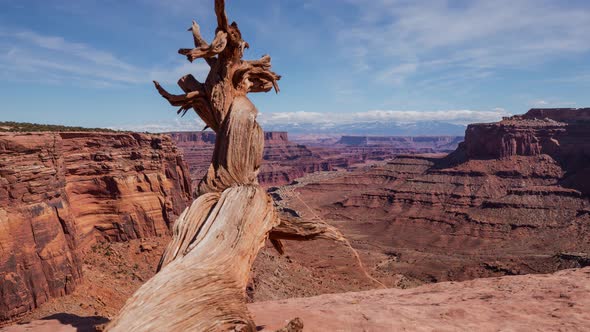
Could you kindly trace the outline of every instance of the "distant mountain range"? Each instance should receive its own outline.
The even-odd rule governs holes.
[[[393,136],[440,136],[444,135],[453,136],[464,136],[466,127],[467,126],[438,121],[424,121],[409,123],[372,121],[374,122],[366,122],[339,124],[332,125],[318,124],[299,124],[295,123],[275,124],[267,124],[263,126],[266,131],[285,131],[294,134],[331,134],[354,135]]]

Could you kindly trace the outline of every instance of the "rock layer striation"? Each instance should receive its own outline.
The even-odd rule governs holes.
[[[409,137],[403,136],[343,136],[337,139],[327,141],[316,138],[304,138],[298,137],[295,141],[289,140],[288,132],[265,132],[265,145],[263,161],[259,175],[259,182],[265,186],[275,186],[287,184],[298,178],[310,173],[340,169],[347,169],[359,164],[363,164],[369,161],[380,161],[389,159],[398,154],[405,153],[413,153],[448,152],[454,150],[463,138],[454,136]],[[175,132],[169,133],[183,151],[191,172],[192,178],[196,185],[205,175],[213,153],[215,141],[215,133],[211,131],[199,132]]]
[[[261,184],[266,186],[286,184],[307,173],[318,171],[332,171],[331,163],[324,160],[303,145],[289,141],[287,132],[264,132],[265,146],[263,160],[258,179]],[[204,131],[200,132],[175,132],[169,133],[178,146],[183,150],[187,162],[190,166],[191,178],[197,183],[203,178],[211,161],[215,142],[215,133],[211,131]]]
[[[61,133],[26,133],[0,134],[0,320],[5,320],[33,309],[51,298],[70,293],[82,279],[81,262],[84,252],[98,241],[119,241],[167,234],[171,224],[187,205],[191,198],[191,185],[187,165],[168,136],[122,133],[65,132]]]
[[[469,125],[465,141],[450,155],[401,155],[391,161],[345,173],[313,177],[289,189],[278,191],[285,204],[299,211],[311,211],[342,230],[372,268],[372,273],[387,282],[391,275],[403,275],[410,279],[430,282],[527,273],[547,273],[561,269],[588,265],[587,257],[590,252],[590,206],[588,184],[590,177],[590,132],[589,109],[558,110],[532,110],[524,115],[507,118],[497,123]]]

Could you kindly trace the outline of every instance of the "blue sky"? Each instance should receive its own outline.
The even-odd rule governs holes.
[[[498,120],[502,115],[522,113],[533,107],[590,107],[590,1],[498,0],[447,1],[441,0],[408,1],[404,0],[227,0],[228,17],[238,22],[245,40],[251,45],[246,58],[257,58],[267,53],[272,56],[273,69],[282,76],[280,94],[269,93],[250,95],[261,112],[260,122],[268,126],[278,123],[338,123],[360,121],[410,122],[435,120],[462,123]],[[158,80],[172,91],[177,91],[175,81],[187,72],[203,79],[208,67],[200,60],[192,64],[176,53],[178,48],[191,47],[192,39],[187,29],[194,18],[201,25],[204,37],[210,41],[215,27],[213,0],[135,0],[131,1],[65,0],[44,1],[0,0],[0,120],[5,120],[146,130],[199,129],[200,124],[193,115],[179,120],[174,111],[153,89],[151,80]]]

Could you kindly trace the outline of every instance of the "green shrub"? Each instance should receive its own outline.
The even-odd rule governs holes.
[[[26,123],[7,121],[6,122],[0,121],[0,132],[63,132],[67,131],[69,132],[73,131],[88,132],[118,132],[120,131],[104,128],[89,128],[74,126],[52,125],[46,124]]]

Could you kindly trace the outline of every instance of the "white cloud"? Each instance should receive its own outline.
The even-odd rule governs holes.
[[[411,78],[419,79],[427,73],[429,78],[436,77],[443,70],[449,80],[449,75],[465,76],[462,72],[469,71],[471,77],[478,71],[486,72],[485,78],[504,68],[527,68],[564,56],[588,52],[590,48],[587,38],[590,33],[590,7],[550,0],[499,0],[495,1],[475,0],[459,3],[454,1],[438,0],[411,1],[397,0],[345,0],[360,13],[352,18],[343,19],[335,26],[341,46],[341,52],[353,58],[351,62],[358,69],[369,71],[373,77],[382,81],[388,77],[399,78],[386,80],[394,84],[400,84]],[[322,12],[330,9],[323,5]]]
[[[401,84],[405,81],[406,77],[416,72],[418,65],[417,63],[403,63],[405,64],[396,65],[384,71],[378,75],[378,79],[382,81],[390,82],[396,84]]]
[[[549,99],[545,100],[543,99],[539,99],[541,100],[536,100],[529,103],[531,107],[542,108],[549,108],[570,107],[574,107],[578,104],[576,102],[568,101],[561,101],[553,99]]]
[[[161,83],[165,83],[170,84],[176,83],[178,79],[187,74],[193,74],[198,81],[204,82],[209,71],[209,66],[204,62],[196,62],[192,63],[185,61],[183,61],[175,67],[171,69],[153,69],[144,75],[149,78],[149,82],[155,80]]]
[[[512,115],[502,108],[497,108],[489,111],[463,110],[449,110],[427,111],[403,110],[371,110],[362,112],[350,113],[325,113],[301,111],[296,112],[292,112],[261,114],[259,118],[260,123],[264,125],[275,125],[290,124],[294,125],[317,124],[328,126],[365,122],[389,122],[410,123],[436,121],[458,124],[467,124],[477,122],[491,122],[500,120],[504,116]]]
[[[547,101],[543,100],[537,100],[539,101],[534,101],[531,103],[534,107],[535,106],[539,107],[546,106],[549,104]]]
[[[120,130],[126,130],[140,132],[151,132],[156,133],[178,131],[201,131],[205,126],[204,122],[195,115],[191,114],[188,114],[184,117],[180,117],[170,120],[166,120],[155,123],[144,123],[113,126],[109,127],[109,129]]]
[[[300,111],[295,112],[259,113],[258,122],[265,128],[271,128],[276,126],[293,128],[310,126],[325,131],[339,126],[354,125],[361,125],[365,123],[400,124],[412,124],[428,122],[438,122],[465,125],[472,123],[500,121],[502,117],[512,115],[501,107],[486,111],[463,110],[414,111],[410,110],[374,110],[352,113],[332,113]],[[178,117],[172,120],[162,121],[155,123],[148,123],[114,126],[110,129],[128,130],[143,132],[198,131],[203,129],[204,123],[194,114],[190,112],[183,118]]]
[[[458,124],[466,124],[476,122],[484,122],[497,121],[503,116],[509,115],[504,109],[496,109],[491,111],[457,110],[425,111],[406,111],[384,110],[373,110],[365,112],[355,113],[353,118],[357,121],[374,121],[397,122],[411,123],[429,121],[436,121],[453,123]]]
[[[87,44],[69,41],[59,36],[43,35],[29,30],[12,32],[0,31],[0,67],[5,69],[1,75],[2,79],[17,81],[49,81],[53,84],[73,83],[101,87],[141,84],[149,83],[153,80],[157,80],[162,83],[173,84],[183,75],[191,73],[203,81],[208,71],[206,63],[190,63],[179,57],[171,69],[166,69],[155,67],[141,67],[131,64],[109,52],[95,48]]]
[[[97,65],[110,67],[129,71],[136,70],[135,67],[116,58],[113,54],[93,48],[85,44],[66,41],[63,37],[41,35],[32,31],[20,31],[12,34],[12,36],[24,42],[40,48],[61,52],[65,52],[72,56],[80,58],[91,62]]]
[[[301,111],[295,112],[267,113],[261,113],[258,118],[261,123],[268,124],[273,124],[290,123],[294,124],[305,123],[314,123],[331,122],[332,115],[327,113]]]

